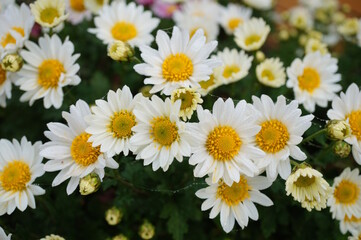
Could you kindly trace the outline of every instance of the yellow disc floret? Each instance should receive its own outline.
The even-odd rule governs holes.
[[[247,46],[257,43],[261,40],[261,36],[257,35],[258,34],[254,34],[249,36],[245,39],[245,45]]]
[[[46,89],[50,88],[54,88],[58,86],[59,81],[61,74],[65,72],[63,64],[59,61],[55,59],[50,59],[43,61],[38,68],[38,84],[42,86],[42,87]]]
[[[169,147],[173,144],[172,143],[178,140],[179,140],[178,128],[176,124],[176,123],[169,121],[171,120],[167,117],[156,117],[152,119],[151,124],[151,128],[150,132],[151,136],[155,142],[159,143],[162,146]]]
[[[137,35],[137,29],[135,25],[131,23],[123,21],[119,21],[121,22],[118,22],[112,27],[111,32],[114,39],[126,42],[136,37]]]
[[[14,44],[16,43],[16,39],[12,36],[10,32],[8,32],[8,33],[4,35],[1,39],[1,44],[3,48],[4,46],[4,48],[9,44]],[[19,27],[13,27],[12,30],[16,31],[18,33],[22,36],[24,37],[25,33],[23,28]]]
[[[42,10],[41,9],[40,15],[40,19],[41,21],[46,23],[51,24],[55,21],[53,20],[60,17],[59,10],[53,7],[48,7]]]
[[[354,204],[359,197],[360,192],[360,188],[354,183],[348,180],[343,179],[337,186],[336,186],[334,191],[334,195],[336,202],[336,203],[347,204]]]
[[[281,122],[277,120],[268,120],[270,121],[263,122],[261,125],[261,130],[256,136],[256,142],[259,147],[264,151],[268,153],[275,153],[283,149],[286,145],[289,139],[289,134],[286,126]]]
[[[0,87],[6,80],[6,72],[0,65]]]
[[[183,53],[179,53],[177,54],[168,56],[164,61],[162,65],[162,74],[164,79],[171,82],[183,81],[188,80],[191,75],[192,77],[193,71],[193,64],[190,58],[184,54]]]
[[[303,75],[299,76],[298,77],[298,84],[300,89],[306,91],[307,91],[312,94],[314,90],[318,88],[320,85],[320,78],[319,74],[315,69],[311,68],[305,68],[303,72]]]
[[[28,164],[22,161],[17,160],[13,160],[15,161],[10,162],[4,167],[2,172],[0,172],[0,181],[2,188],[6,191],[10,191],[14,192],[21,191],[25,190],[26,188],[27,183],[31,180],[31,174],[30,169]]]
[[[123,139],[128,138],[133,135],[132,134],[132,127],[136,125],[135,117],[133,113],[126,110],[122,110],[122,111],[115,113],[111,119],[111,122],[109,126],[109,130],[113,133],[113,137]]]
[[[243,23],[243,20],[239,18],[231,18],[228,22],[228,26],[231,30],[235,30],[239,25]]]
[[[352,135],[355,135],[359,141],[360,139],[361,141],[361,110],[356,110],[358,111],[353,111],[349,114],[346,116],[346,120],[348,118],[349,119],[349,123],[352,131]]]
[[[236,205],[250,197],[249,192],[251,189],[247,182],[247,179],[242,176],[241,175],[239,183],[234,182],[231,187],[226,184],[221,180],[217,190],[217,197],[224,201],[227,205],[232,206]]]
[[[234,74],[239,72],[240,71],[240,67],[236,65],[229,65],[225,67],[223,72],[223,76],[224,78],[228,78],[232,76]]]
[[[85,0],[70,0],[70,7],[74,10],[79,12],[83,12],[85,10],[84,1]]]
[[[83,166],[81,167],[86,167],[94,163],[98,160],[99,155],[101,154],[100,149],[100,147],[92,147],[92,143],[87,141],[91,135],[85,132],[75,137],[71,145],[71,155],[73,159],[77,164]]]

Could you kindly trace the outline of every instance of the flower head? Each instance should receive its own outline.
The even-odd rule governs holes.
[[[285,68],[279,58],[269,58],[260,63],[256,68],[256,74],[259,81],[260,82],[265,85],[268,86],[276,88],[284,85],[286,80]]]
[[[30,4],[31,11],[35,17],[35,21],[42,26],[48,28],[52,28],[57,26],[63,22],[65,20],[66,20],[69,14],[65,14],[65,9],[66,7],[65,0],[36,0],[35,2]]]
[[[236,29],[234,33],[235,37],[235,41],[237,45],[246,51],[250,51],[257,50],[262,47],[271,29],[270,28],[262,18],[253,18],[246,22]]]

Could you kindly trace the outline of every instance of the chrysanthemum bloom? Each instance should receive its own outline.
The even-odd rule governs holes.
[[[100,146],[101,152],[106,152],[110,158],[111,157],[122,152],[126,157],[129,152],[133,150],[133,146],[129,142],[134,133],[132,129],[137,123],[133,111],[140,98],[142,97],[141,94],[137,94],[134,99],[130,90],[126,85],[123,89],[119,89],[115,92],[113,91],[109,91],[107,97],[107,101],[103,100],[96,100],[96,106],[91,107],[92,114],[85,117],[86,122],[90,125],[86,128],[86,132],[90,134],[89,141],[91,141],[94,148]]]
[[[250,19],[250,18],[252,14],[252,9],[247,8],[239,5],[240,4],[235,4],[231,3],[227,5],[227,7],[221,9],[221,15],[219,21],[221,25],[224,29],[226,33],[230,35],[233,34],[235,30],[245,22]]]
[[[341,79],[341,75],[336,73],[338,69],[336,58],[332,58],[330,54],[323,55],[319,52],[315,52],[306,55],[303,60],[296,58],[287,69],[288,80],[286,84],[288,88],[293,88],[296,100],[303,105],[306,110],[314,113],[316,105],[323,107],[327,107],[328,101],[332,100],[336,95],[336,93],[342,89],[341,85],[337,84]]]
[[[217,56],[222,62],[222,66],[218,67],[214,69],[214,74],[216,78],[220,80],[224,84],[229,84],[240,80],[247,76],[253,60],[253,56],[249,56],[243,51],[238,51],[235,49],[230,50],[226,48],[221,52],[217,52]]]
[[[19,143],[15,138],[12,142],[5,139],[0,139],[0,215],[6,214],[11,214],[17,207],[20,211],[24,211],[28,206],[34,209],[36,208],[34,196],[41,195],[45,193],[44,189],[34,184],[35,179],[43,175],[44,173],[44,164],[42,164],[42,158],[39,154],[39,150],[42,142],[36,142],[33,146],[24,136]]]
[[[6,235],[5,231],[0,227],[0,239],[5,240],[11,240],[11,235],[13,234]]]
[[[29,38],[32,28],[34,24],[34,18],[31,13],[29,7],[23,3],[20,8],[14,5],[10,5],[4,13],[0,15],[0,20],[1,24],[0,27],[0,58],[9,53],[13,53],[22,48],[25,41]]]
[[[254,96],[252,97],[255,114],[257,118],[256,123],[261,129],[254,138],[254,140],[259,148],[267,154],[263,158],[258,160],[257,163],[258,167],[262,169],[266,168],[267,176],[271,179],[275,179],[278,174],[284,179],[287,179],[291,172],[290,157],[300,161],[306,160],[306,156],[297,145],[302,142],[302,136],[307,129],[311,127],[313,115],[301,116],[302,112],[298,107],[297,101],[293,101],[287,105],[285,96],[279,96],[274,104],[271,98],[266,95],[263,95],[259,98]]]
[[[243,49],[247,51],[251,51],[260,49],[266,40],[267,37],[270,31],[270,28],[262,18],[253,18],[246,22],[236,29],[234,33],[235,37],[235,41],[238,46]]]
[[[271,9],[273,5],[273,1],[271,0],[244,0],[244,4],[245,3],[253,8],[260,10],[267,10]]]
[[[144,84],[150,84],[154,85],[150,93],[155,93],[160,91],[169,96],[173,90],[183,87],[189,87],[196,88],[200,87],[199,82],[201,81],[208,80],[213,72],[213,68],[219,66],[220,62],[216,59],[209,59],[209,55],[217,47],[217,42],[213,41],[205,43],[206,40],[202,29],[198,30],[189,40],[189,34],[185,31],[181,32],[178,27],[174,27],[171,40],[165,32],[160,30],[157,32],[156,41],[159,49],[157,51],[147,46],[140,47],[142,57],[145,63],[135,65],[134,68],[139,74],[149,77],[144,80]]]
[[[194,140],[192,147],[192,155],[189,160],[190,165],[196,165],[194,172],[194,177],[203,177],[208,174],[213,173],[212,182],[217,183],[221,178],[227,185],[231,186],[234,182],[238,182],[241,174],[249,176],[253,176],[258,173],[258,169],[252,160],[265,156],[263,152],[254,146],[252,140],[261,128],[255,124],[253,116],[250,113],[246,102],[242,100],[235,106],[231,99],[224,101],[220,98],[213,104],[213,113],[198,106],[197,113],[199,123],[192,125],[192,136]]]
[[[67,39],[62,43],[59,37],[55,33],[52,37],[46,36],[39,39],[39,46],[29,40],[24,44],[28,50],[22,50],[20,53],[23,58],[27,63],[23,67],[18,73],[20,78],[14,83],[20,87],[20,89],[26,92],[21,96],[20,101],[29,101],[30,106],[38,99],[43,98],[44,106],[46,108],[53,106],[56,108],[60,108],[63,101],[63,92],[62,88],[68,85],[78,85],[81,81],[78,75],[76,75],[80,67],[74,62],[79,58],[80,54],[74,54],[74,46],[72,42]]]
[[[69,13],[69,16],[67,20],[73,24],[74,25],[76,25],[80,23],[85,19],[86,20],[90,20],[91,18],[91,11],[90,11],[86,8],[85,3],[86,0],[67,0],[66,5],[67,12]]]
[[[258,220],[259,216],[257,209],[254,203],[257,203],[263,206],[269,206],[273,205],[273,201],[260,191],[271,186],[272,182],[265,177],[261,176],[251,177],[240,175],[239,179],[229,186],[221,180],[216,183],[212,183],[211,177],[207,178],[206,181],[209,186],[205,188],[201,189],[196,192],[196,196],[202,199],[206,199],[201,206],[202,211],[206,211],[212,207],[209,218],[214,219],[220,213],[220,219],[223,230],[228,233],[234,228],[235,219],[242,229],[248,225],[249,218],[256,221]]]
[[[109,1],[110,0],[84,0],[84,2],[86,9],[90,10],[92,13],[96,14],[104,7],[102,6],[108,5]]]
[[[322,55],[324,55],[328,53],[327,45],[319,40],[314,38],[309,38],[311,39],[308,39],[306,44],[305,46],[305,50],[306,54],[319,51]]]
[[[174,103],[178,100],[180,99],[181,101],[181,105],[179,115],[185,122],[188,119],[190,119],[193,113],[196,109],[198,105],[199,104],[203,103],[203,99],[202,101],[201,96],[195,89],[191,88],[181,88],[173,91],[171,97],[171,102]]]
[[[144,166],[151,164],[154,171],[155,171],[161,168],[166,172],[175,158],[177,161],[182,162],[184,156],[190,156],[191,152],[190,142],[192,141],[192,136],[189,134],[187,124],[179,120],[179,113],[181,105],[181,101],[177,101],[173,104],[169,98],[164,101],[154,94],[150,100],[144,98],[136,107],[133,111],[136,117],[137,125],[132,128],[134,134],[130,140],[130,144],[137,149],[133,152],[137,154],[136,159],[144,159]]]
[[[323,175],[318,171],[306,165],[302,166],[302,165],[288,177],[286,183],[286,189],[287,195],[291,195],[297,201],[301,203],[303,208],[305,208],[309,211],[315,209],[319,211],[324,208],[326,208],[326,203],[328,198],[331,193],[332,189],[323,177]]]
[[[12,82],[10,79],[11,74],[10,73],[6,71],[0,66],[0,106],[2,107],[6,107],[6,101],[7,97],[9,100],[11,97]]]
[[[310,11],[306,8],[301,6],[296,6],[298,7],[295,7],[290,10],[290,14],[289,21],[290,25],[299,29],[305,30],[310,29],[312,29],[313,25],[313,16]]]
[[[286,78],[285,69],[282,62],[277,58],[268,58],[270,59],[266,59],[262,62],[256,67],[256,71],[257,79],[263,84],[270,87],[277,88],[282,86],[285,84]]]
[[[350,218],[353,216],[357,218],[361,217],[361,177],[357,168],[351,171],[350,168],[346,168],[339,176],[334,179],[333,189],[333,193],[326,204],[330,207],[330,209],[333,218],[340,219],[344,218],[346,216]]]
[[[89,32],[96,34],[97,38],[103,41],[104,44],[109,44],[116,40],[126,42],[132,46],[132,47],[144,45],[148,45],[152,42],[154,38],[150,33],[159,25],[159,19],[153,18],[150,11],[144,11],[144,6],[137,6],[133,1],[127,5],[126,1],[113,1],[110,5],[106,5],[99,11],[99,15],[94,20],[96,28],[89,29]]]
[[[70,105],[70,113],[65,111],[61,114],[66,121],[68,125],[54,122],[46,124],[50,131],[45,131],[44,134],[51,141],[44,144],[40,153],[44,157],[50,159],[45,165],[45,171],[51,172],[61,170],[53,181],[52,186],[56,186],[70,178],[66,191],[69,196],[75,190],[79,183],[80,179],[90,173],[95,172],[102,180],[104,176],[104,168],[107,167],[114,169],[118,167],[118,163],[104,153],[100,152],[100,147],[92,147],[92,142],[89,142],[90,134],[86,133],[85,130],[88,126],[84,119],[84,117],[91,114],[88,104],[82,100],[78,100],[75,105]]]
[[[358,230],[361,230],[361,217],[358,218],[354,216],[350,217],[349,218],[346,214],[344,217],[345,218],[340,219],[340,229],[341,233],[345,234],[348,232],[354,232]]]
[[[52,28],[57,26],[63,22],[65,20],[66,20],[69,14],[65,14],[65,9],[66,7],[65,0],[36,0],[35,2],[30,4],[31,11],[35,17],[35,21],[42,26],[46,28]]]
[[[331,120],[345,120],[349,122],[352,131],[351,136],[345,139],[346,142],[352,145],[352,150],[353,156],[357,163],[361,165],[361,124],[360,126],[361,118],[361,93],[357,85],[354,83],[350,85],[345,93],[341,92],[340,97],[334,97],[332,104],[332,109],[328,110],[327,115]]]

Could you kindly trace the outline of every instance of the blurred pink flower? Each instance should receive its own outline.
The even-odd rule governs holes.
[[[162,18],[171,18],[174,12],[179,9],[179,5],[177,4],[168,3],[164,2],[161,0],[155,0],[154,3],[151,8],[155,15]]]
[[[137,3],[143,5],[150,5],[154,3],[154,0],[136,0]]]

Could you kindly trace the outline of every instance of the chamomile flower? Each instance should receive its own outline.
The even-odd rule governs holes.
[[[310,29],[312,29],[313,25],[313,17],[310,11],[306,8],[301,6],[296,6],[298,7],[295,7],[290,10],[290,14],[289,21],[290,25],[299,29],[305,30]]]
[[[10,215],[17,207],[20,211],[24,211],[28,207],[35,209],[35,200],[34,196],[41,195],[45,193],[44,189],[34,184],[35,179],[43,175],[44,173],[44,164],[42,164],[42,158],[39,154],[39,150],[41,146],[41,142],[37,142],[33,144],[23,137],[19,143],[15,138],[12,142],[5,139],[0,139],[0,216],[6,213]]]
[[[268,58],[270,59],[266,59],[262,62],[256,67],[256,75],[258,80],[263,84],[270,87],[277,88],[282,86],[285,84],[286,80],[285,68],[279,58]]]
[[[103,7],[104,6],[108,5],[109,1],[110,0],[84,0],[84,2],[86,9],[89,9],[92,13],[96,14],[100,13],[99,12]]]
[[[351,171],[350,168],[346,168],[339,176],[334,179],[333,189],[333,193],[328,200],[327,204],[330,208],[331,213],[333,218],[341,219],[346,216],[350,218],[353,216],[357,218],[361,217],[361,177],[357,168]]]
[[[323,107],[327,107],[328,101],[332,100],[336,96],[336,92],[342,90],[341,85],[337,84],[341,79],[341,75],[336,73],[338,69],[336,58],[332,58],[330,54],[323,55],[319,52],[314,52],[306,55],[303,60],[296,58],[287,69],[288,80],[286,84],[287,88],[293,88],[296,100],[303,105],[306,110],[314,113],[316,105]]]
[[[361,231],[361,217],[356,218],[353,214],[352,217],[347,217],[349,216],[345,215],[344,218],[340,219],[340,229],[341,233],[345,234],[348,232],[350,232]]]
[[[196,196],[205,200],[200,208],[204,211],[211,209],[209,217],[213,219],[220,213],[220,220],[223,230],[228,233],[233,229],[235,221],[236,220],[238,224],[242,229],[248,225],[249,218],[257,222],[259,215],[257,209],[254,203],[257,203],[263,206],[269,206],[273,205],[273,201],[260,191],[271,186],[272,182],[265,177],[261,176],[251,177],[240,175],[239,179],[230,186],[226,184],[221,180],[215,183],[212,183],[212,177],[208,177],[206,181],[209,186],[205,188],[201,189],[196,192]]]
[[[286,102],[286,98],[283,96],[279,96],[274,104],[271,98],[266,95],[263,95],[259,98],[254,96],[252,97],[255,114],[257,118],[256,123],[261,129],[254,138],[255,143],[260,149],[266,153],[264,157],[255,161],[260,169],[266,168],[267,177],[274,180],[278,174],[284,179],[287,179],[291,172],[290,157],[300,161],[306,160],[306,156],[297,145],[302,142],[302,136],[307,129],[311,127],[313,116],[311,115],[301,116],[302,112],[298,107],[298,103],[295,100],[288,104]]]
[[[24,3],[19,7],[15,5],[10,5],[4,13],[0,15],[0,23],[1,21],[0,29],[0,59],[6,54],[15,52],[23,47],[25,41],[29,38],[32,28],[34,24],[34,18],[31,13],[29,7]]]
[[[270,28],[262,18],[253,18],[246,22],[236,29],[234,33],[235,37],[235,41],[238,46],[243,49],[247,51],[250,51],[257,50],[262,47],[270,31]]]
[[[181,88],[173,91],[171,97],[171,102],[174,103],[178,100],[180,99],[181,101],[181,105],[179,115],[185,122],[188,119],[190,119],[193,113],[196,109],[198,105],[199,104],[203,103],[203,99],[202,101],[201,96],[195,89],[191,88]]]
[[[63,118],[67,121],[67,125],[61,123],[53,122],[47,124],[50,131],[45,131],[44,134],[50,141],[44,144],[40,153],[41,155],[49,160],[44,167],[47,172],[60,171],[52,183],[52,186],[56,186],[70,178],[66,191],[68,195],[74,192],[78,185],[81,178],[93,172],[97,174],[101,180],[104,176],[104,168],[107,167],[114,169],[118,167],[118,163],[104,153],[101,152],[100,147],[93,147],[92,142],[88,142],[91,135],[85,131],[88,126],[84,119],[84,117],[91,114],[88,104],[82,100],[78,100],[75,105],[70,105],[70,112],[63,112],[62,114]]]
[[[358,87],[355,83],[350,85],[345,93],[341,92],[340,97],[334,97],[332,104],[332,109],[328,110],[327,115],[331,120],[347,120],[350,125],[351,129],[351,136],[345,139],[346,142],[352,145],[352,150],[353,156],[356,162],[361,166],[361,128],[360,124],[361,118],[361,92]]]
[[[230,35],[234,33],[235,30],[245,22],[249,20],[252,14],[252,9],[240,6],[241,5],[237,4],[229,3],[226,8],[221,9],[220,22],[221,26],[223,27],[226,32],[226,33]]]
[[[113,1],[110,5],[106,5],[99,11],[99,15],[94,20],[96,28],[89,29],[89,32],[96,34],[97,38],[103,41],[104,44],[109,44],[116,40],[126,42],[132,46],[132,47],[144,45],[149,45],[154,39],[151,33],[159,24],[159,19],[153,18],[150,11],[144,11],[144,6],[138,6],[133,2],[128,4],[124,1]]]
[[[309,211],[315,209],[319,211],[324,208],[326,208],[326,203],[328,198],[331,193],[332,189],[326,181],[322,176],[323,176],[320,172],[306,165],[305,166],[301,166],[287,178],[286,185],[286,189],[287,195],[291,195],[297,201],[301,203],[303,208],[305,208]]]
[[[12,82],[10,78],[10,77],[12,74],[4,70],[0,64],[0,106],[2,107],[6,107],[6,101],[7,97],[9,100],[11,97]]]
[[[265,156],[263,152],[254,146],[252,139],[259,132],[260,127],[255,124],[253,117],[249,111],[249,107],[244,100],[240,101],[235,107],[231,99],[224,101],[220,98],[213,104],[213,113],[198,106],[197,111],[199,122],[191,126],[194,140],[192,147],[192,155],[189,160],[190,165],[196,165],[194,172],[194,177],[203,177],[208,174],[212,174],[212,182],[217,183],[221,178],[227,185],[231,186],[234,182],[238,182],[241,174],[249,176],[253,176],[258,173],[258,169],[252,160]]]
[[[107,101],[103,100],[96,100],[96,106],[91,107],[92,114],[86,117],[85,119],[90,126],[86,128],[86,132],[90,134],[89,141],[91,141],[93,147],[100,147],[101,152],[106,152],[110,157],[123,152],[126,157],[131,150],[132,152],[132,146],[129,141],[134,133],[131,128],[137,124],[133,110],[138,101],[141,96],[140,94],[136,95],[134,99],[130,90],[126,85],[123,89],[119,89],[115,92],[113,91],[109,91],[107,97]]]
[[[35,2],[30,4],[31,11],[33,14],[37,23],[46,28],[52,28],[57,26],[66,20],[69,14],[65,14],[65,9],[66,7],[65,0],[36,0]]]
[[[0,239],[5,240],[11,240],[11,235],[13,234],[6,235],[5,231],[0,227]]]
[[[235,49],[230,50],[226,48],[222,52],[218,52],[217,57],[223,62],[222,66],[215,68],[214,73],[215,77],[220,80],[224,84],[229,84],[240,80],[247,76],[253,60],[253,56],[249,56],[243,51],[238,51]]]
[[[80,54],[74,54],[74,46],[72,42],[67,39],[62,43],[59,37],[55,34],[50,37],[47,34],[39,39],[39,46],[32,42],[28,41],[24,44],[28,50],[22,50],[20,53],[24,60],[27,62],[19,72],[19,79],[15,82],[25,93],[21,96],[20,101],[29,101],[30,106],[38,99],[43,98],[44,106],[46,108],[53,106],[56,108],[60,108],[63,101],[63,92],[62,88],[69,85],[77,85],[80,83],[80,79],[78,75],[76,75],[80,67],[74,62],[79,58]]]
[[[309,38],[311,39],[308,39],[305,46],[305,50],[306,54],[319,51],[322,55],[327,54],[328,52],[327,45],[319,40],[314,38]]]
[[[85,3],[86,0],[67,0],[66,5],[67,12],[69,13],[69,16],[67,20],[73,24],[74,25],[76,25],[82,22],[84,19],[89,20],[91,19],[91,12],[86,8]]]
[[[186,123],[179,121],[179,113],[181,105],[181,101],[176,101],[173,105],[169,97],[164,101],[154,94],[151,99],[151,100],[144,98],[136,107],[133,111],[136,118],[137,125],[132,128],[134,134],[130,140],[130,144],[135,147],[136,160],[140,159],[144,159],[144,166],[152,164],[152,169],[155,171],[161,168],[166,172],[175,158],[177,161],[182,162],[184,156],[189,156],[191,152],[190,142],[192,141],[192,136],[189,134]]]
[[[158,51],[146,46],[141,47],[141,56],[145,62],[134,66],[135,71],[148,77],[144,81],[145,84],[150,84],[154,85],[150,93],[155,93],[160,91],[166,95],[170,95],[173,90],[183,87],[187,87],[198,88],[201,81],[208,80],[213,71],[213,69],[221,64],[216,58],[209,59],[209,55],[217,47],[217,42],[213,41],[205,43],[206,39],[201,29],[197,30],[193,37],[189,39],[189,35],[186,31],[181,32],[178,27],[174,27],[171,40],[164,31],[158,30],[156,40],[158,47]]]

